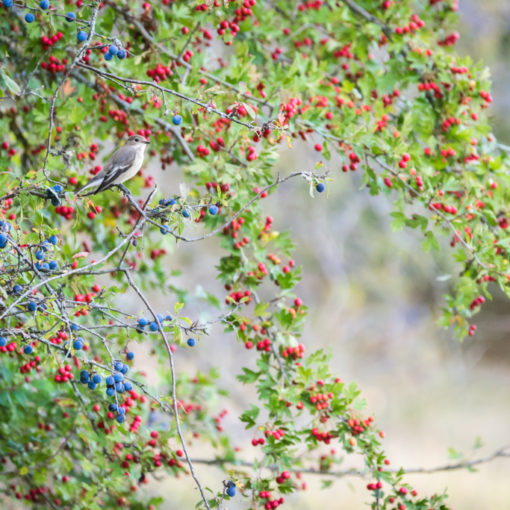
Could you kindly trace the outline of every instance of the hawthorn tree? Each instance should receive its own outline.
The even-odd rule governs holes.
[[[457,0],[323,0],[292,2],[282,0],[192,1],[158,0],[141,4],[122,0],[30,1],[3,0],[0,16],[1,151],[0,296],[0,489],[6,500],[21,499],[26,507],[63,509],[156,508],[163,501],[139,489],[154,475],[189,475],[186,487],[196,487],[198,508],[222,508],[234,497],[246,508],[276,509],[290,494],[304,489],[306,476],[366,476],[369,505],[374,509],[447,509],[446,494],[418,495],[405,480],[405,470],[391,467],[381,444],[382,433],[364,409],[355,384],[342,381],[330,370],[328,356],[300,337],[308,309],[293,292],[301,271],[292,260],[292,237],[273,228],[275,221],[264,212],[264,198],[289,181],[309,187],[312,197],[358,172],[372,195],[383,193],[394,203],[393,226],[420,229],[425,250],[438,249],[437,235],[447,235],[461,273],[445,302],[442,325],[453,326],[460,337],[475,334],[472,318],[489,295],[490,281],[509,293],[507,215],[510,186],[505,148],[491,134],[484,111],[491,102],[487,71],[454,53]],[[179,371],[179,352],[187,348],[206,358],[207,333],[213,324],[224,325],[225,337],[239,356],[239,380],[258,396],[238,418],[238,426],[253,429],[253,440],[240,453],[223,428],[216,366],[208,374]],[[75,191],[101,169],[99,154],[136,132],[151,140],[146,160],[179,172],[182,184],[175,196],[161,196],[152,177],[143,171],[127,185],[131,192],[107,191],[91,197],[77,197]],[[187,243],[199,251],[206,238],[214,238],[224,251],[216,267],[226,295],[204,294],[216,317],[202,323],[185,303],[187,291],[171,281],[171,254]],[[298,146],[321,154],[320,164],[279,175],[273,170],[280,153]],[[147,384],[130,347],[141,343],[160,367],[160,386]],[[364,458],[365,470],[340,470],[338,466],[348,453]],[[216,484],[204,486],[197,465],[217,465]],[[138,303],[139,315],[127,314],[117,303],[125,293]],[[168,309],[161,310],[149,299],[152,288],[167,294]],[[154,413],[168,416],[165,427],[154,426]],[[214,453],[204,460],[203,446]]]

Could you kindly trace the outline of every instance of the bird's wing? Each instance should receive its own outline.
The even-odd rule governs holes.
[[[116,179],[116,178],[130,167],[135,159],[136,155],[136,151],[134,147],[128,146],[125,145],[115,152],[108,161],[103,169],[84,186],[77,192],[78,194],[93,186],[97,185],[97,188],[88,194],[94,194],[108,188]]]

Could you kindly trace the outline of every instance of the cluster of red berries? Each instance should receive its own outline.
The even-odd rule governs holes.
[[[284,498],[282,497],[278,498],[280,499],[275,499],[271,500],[271,493],[268,491],[260,491],[258,496],[262,499],[266,499],[267,500],[265,504],[264,505],[264,509],[267,510],[271,510],[276,508],[284,503]]]
[[[443,121],[441,128],[443,132],[447,132],[452,126],[459,125],[461,124],[461,120],[458,118],[451,116],[453,117],[449,117]]]
[[[294,360],[303,358],[305,349],[303,344],[299,343],[297,346],[284,348],[282,352],[282,357],[284,358],[288,358]]]
[[[67,364],[65,366],[58,369],[58,373],[54,376],[54,381],[58,383],[64,383],[68,381],[70,381],[74,379],[74,374],[72,373],[72,369],[71,365]]]
[[[64,72],[66,68],[68,61],[65,57],[61,62],[57,57],[51,56],[49,58],[49,62],[41,62],[41,68],[48,70],[51,73],[56,74],[54,73]]]
[[[246,299],[247,300],[243,303],[247,305],[251,302],[251,290],[247,290],[243,292],[242,291],[234,292],[230,293],[225,300],[225,303],[234,305],[235,303],[239,303],[242,299]]]
[[[257,341],[256,349],[259,351],[270,352],[271,350],[271,343],[272,343],[270,339],[266,337],[258,342]]]
[[[230,189],[230,185],[231,184],[227,183],[220,184],[216,182],[206,182],[205,186],[206,186],[207,191],[208,190],[214,189],[216,191],[220,190],[224,193],[229,191]]]
[[[258,156],[255,151],[255,148],[251,145],[247,147],[246,152],[246,159],[249,161],[253,161],[257,159],[258,157]]]
[[[156,83],[158,83],[165,80],[173,74],[169,66],[164,66],[160,63],[158,63],[155,68],[146,70],[147,76],[152,78]]]
[[[167,253],[166,249],[152,249],[150,255],[151,260],[155,260],[160,257],[166,254]]]
[[[3,346],[0,346],[0,353],[14,352],[17,348],[17,343],[14,341],[11,342]]]
[[[418,86],[418,90],[427,92],[428,91],[432,91],[434,92],[434,96],[437,100],[443,97],[443,94],[440,87],[439,86],[436,82],[426,82],[424,83],[420,83]]]
[[[329,406],[328,400],[331,400],[334,396],[332,392],[328,392],[327,394],[323,393],[317,393],[310,395],[309,400],[311,404],[314,404],[317,410],[327,409]]]
[[[448,158],[456,156],[457,153],[456,152],[452,147],[447,147],[449,148],[443,149],[440,152],[443,157],[444,158]]]
[[[251,442],[252,445],[254,446],[261,445],[261,446],[265,444],[265,439],[263,438],[253,438]]]
[[[13,148],[9,148],[9,144],[5,141],[1,143],[1,149],[9,151],[7,153],[8,158],[9,157],[11,157],[15,155],[16,154],[16,150]]]
[[[336,436],[331,432],[321,432],[315,427],[314,427],[311,432],[312,436],[314,437],[316,441],[320,442],[324,442],[326,444],[330,444],[330,441]]]
[[[402,157],[398,164],[399,168],[403,169],[407,167],[407,163],[410,161],[411,157],[408,153],[404,153],[402,156]]]
[[[38,372],[40,371],[40,367],[36,364],[40,363],[40,356],[36,355],[34,359],[24,364],[19,367],[19,370],[21,374],[29,373],[31,370],[35,368]]]
[[[284,471],[275,479],[278,484],[286,483],[285,482],[286,480],[290,479],[291,475],[289,471]]]
[[[372,416],[371,416],[366,419],[361,421],[356,418],[352,418],[347,421],[347,424],[350,429],[351,434],[354,436],[358,435],[362,433],[369,428],[374,420]]]
[[[395,33],[400,35],[403,34],[414,33],[425,25],[424,21],[420,19],[420,17],[416,14],[411,15],[411,20],[408,25],[401,27],[395,27]]]
[[[470,303],[470,309],[473,310],[477,307],[482,305],[486,300],[484,296],[480,296],[476,298]]]
[[[460,36],[458,32],[452,32],[454,33],[448,35],[443,39],[439,41],[438,40],[438,45],[441,46],[451,46],[455,45],[460,37]]]
[[[59,345],[64,341],[66,341],[69,337],[67,332],[61,330],[61,331],[58,332],[56,336],[50,338],[50,342],[55,345]]]
[[[224,227],[223,232],[224,235],[228,235],[230,234],[233,239],[236,239],[238,236],[237,232],[240,230],[245,221],[244,218],[240,217],[238,219],[234,219],[228,226]]]
[[[221,137],[219,137],[215,140],[210,140],[209,145],[213,151],[218,152],[220,151],[222,147],[225,147],[225,143],[223,138]]]
[[[61,31],[58,32],[52,36],[42,36],[40,40],[44,51],[48,50],[51,46],[55,44],[61,39],[65,36],[64,35]]]
[[[360,159],[358,155],[353,152],[352,151],[349,155],[350,164],[346,166],[346,164],[342,165],[342,171],[344,172],[348,172],[348,170],[355,171],[357,168],[357,164],[359,164],[361,160]]]
[[[267,429],[264,433],[266,438],[271,437],[272,437],[276,440],[278,440],[285,436],[285,431],[281,428],[277,430],[271,430]]]
[[[302,102],[300,98],[291,98],[288,103],[280,105],[280,110],[283,115],[283,125],[287,124],[290,119],[296,115],[300,113],[300,109]]]
[[[203,157],[204,158],[210,154],[210,152],[208,148],[203,146],[204,145],[198,145],[196,150],[199,157]]]
[[[55,208],[55,212],[59,215],[63,217],[67,220],[70,220],[75,210],[73,207],[69,206],[56,206]]]

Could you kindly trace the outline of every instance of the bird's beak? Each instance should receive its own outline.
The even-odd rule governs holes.
[[[151,142],[148,140],[144,140],[143,143],[148,144]]]

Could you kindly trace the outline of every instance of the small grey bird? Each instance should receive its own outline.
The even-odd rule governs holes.
[[[145,148],[149,141],[140,135],[134,135],[129,137],[125,145],[116,150],[100,172],[90,180],[87,184],[77,191],[78,195],[86,196],[98,193],[114,186],[119,186],[136,175],[143,164]],[[95,186],[95,189],[82,195],[82,192]]]

